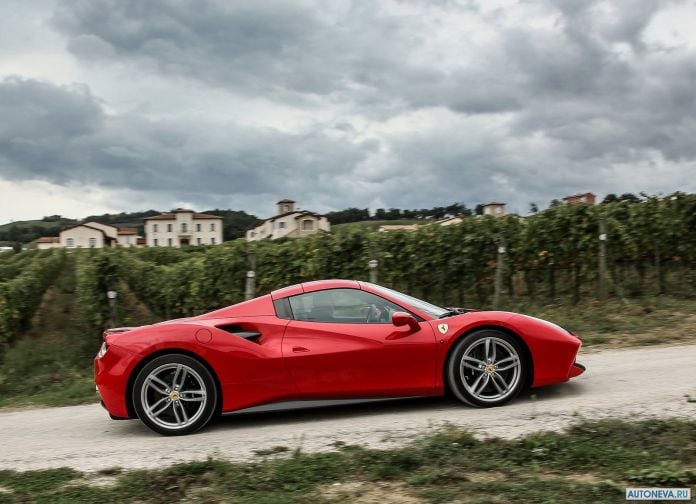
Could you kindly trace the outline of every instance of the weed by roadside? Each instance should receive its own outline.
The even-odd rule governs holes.
[[[696,484],[696,422],[672,420],[655,420],[633,423],[615,420],[579,423],[563,433],[538,433],[515,440],[480,440],[465,431],[449,428],[399,449],[377,450],[342,445],[334,452],[317,454],[287,453],[283,450],[262,461],[244,464],[213,460],[181,464],[163,470],[116,472],[111,486],[89,484],[90,479],[71,469],[26,472],[0,471],[0,503],[30,502],[75,503],[111,502],[167,503],[175,502],[302,503],[337,502],[526,502],[624,502],[624,487],[659,485],[684,486]]]

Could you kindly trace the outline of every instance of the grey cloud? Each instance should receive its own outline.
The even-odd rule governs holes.
[[[154,122],[131,116],[107,116],[85,88],[64,88],[33,80],[12,78],[0,82],[0,110],[8,125],[0,131],[0,176],[15,180],[43,179],[57,184],[82,183],[120,189],[128,188],[140,191],[169,191],[176,194],[204,194],[211,201],[227,194],[232,201],[235,194],[260,194],[276,192],[281,182],[291,194],[305,193],[310,186],[315,190],[334,191],[332,177],[338,173],[349,173],[374,146],[368,142],[363,146],[340,140],[332,140],[320,132],[293,135],[271,130],[256,130],[229,123],[223,130],[217,125],[200,124],[183,128],[178,123]]]
[[[365,114],[399,114],[401,101],[413,108],[444,105],[458,111],[477,113],[499,112],[520,107],[520,95],[511,84],[518,84],[509,76],[502,82],[497,69],[484,60],[486,53],[469,67],[448,72],[437,67],[437,62],[415,63],[411,55],[423,45],[428,30],[418,16],[390,16],[380,11],[381,2],[354,3],[343,9],[321,2],[289,3],[285,2],[225,3],[209,2],[202,8],[160,0],[144,4],[134,1],[85,0],[62,5],[53,16],[53,24],[69,37],[68,48],[78,57],[92,61],[134,61],[164,73],[181,75],[240,93],[266,96],[295,103],[313,95],[330,96],[360,105]]]
[[[79,62],[97,69],[112,63],[134,72],[194,83],[195,91],[263,99],[322,119],[291,132],[242,126],[234,120],[212,123],[175,110],[158,122],[133,112],[107,116],[98,100],[84,87],[57,87],[43,82],[15,79],[0,83],[0,106],[5,117],[16,118],[0,126],[0,175],[12,178],[40,177],[59,183],[77,180],[112,187],[171,194],[185,201],[190,194],[203,203],[283,194],[326,209],[365,205],[377,199],[390,206],[415,207],[462,200],[471,205],[488,199],[506,199],[523,211],[529,201],[543,202],[579,190],[619,192],[652,188],[635,187],[631,168],[658,159],[691,167],[696,159],[696,53],[687,47],[653,47],[644,40],[644,30],[665,2],[592,1],[580,0],[533,4],[553,18],[551,24],[511,24],[506,12],[485,10],[485,2],[430,1],[427,5],[388,1],[334,3],[306,0],[299,2],[183,2],[118,0],[79,0],[59,4],[52,21]],[[491,33],[479,39],[455,25],[448,14],[465,12],[485,20]],[[446,108],[455,119],[445,125],[409,123],[410,112]],[[427,57],[421,50],[439,35],[439,26],[449,35]],[[654,187],[685,187],[675,178],[656,182]],[[490,119],[493,125],[482,131],[474,118]],[[182,92],[174,86],[161,92]],[[392,133],[386,119],[397,124]]]

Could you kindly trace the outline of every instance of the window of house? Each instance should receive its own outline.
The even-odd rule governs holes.
[[[153,232],[158,232],[158,224],[154,224],[153,227]]]
[[[210,226],[210,231],[215,231],[215,223],[211,223]]]
[[[154,239],[153,241],[153,245],[156,246],[158,246],[158,239]]]
[[[172,232],[172,224],[167,224],[167,232]]]
[[[288,212],[289,210],[289,205],[283,205],[282,210],[284,212]]]
[[[327,290],[317,291],[290,297],[289,300],[295,320],[319,322],[348,323],[391,323],[391,315],[397,311],[404,311],[399,306],[385,299],[371,293],[357,289],[331,289]]]
[[[211,237],[211,244],[215,245],[216,243],[216,239],[213,237]]]
[[[183,233],[187,233],[187,223],[181,223],[181,232]]]
[[[72,238],[68,238],[66,241],[66,246],[69,247],[74,247],[74,239]]]
[[[97,242],[96,238],[92,237],[91,236],[88,240],[89,246],[92,247],[96,247],[96,242]]]
[[[196,230],[197,232],[201,232],[202,230],[202,225],[199,223],[197,223],[196,226]]]
[[[202,240],[199,236],[199,238],[197,238],[197,245],[201,245],[202,244]]]
[[[314,228],[314,222],[311,220],[304,220],[302,223],[302,229],[305,230],[313,230]]]
[[[170,238],[168,238],[168,246],[171,247],[172,245],[172,239]]]
[[[278,223],[278,227],[281,229],[283,229],[287,228],[287,223],[288,222],[282,221]]]

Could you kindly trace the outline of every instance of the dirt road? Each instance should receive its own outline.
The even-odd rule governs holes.
[[[628,417],[676,417],[696,419],[696,402],[687,402],[687,394],[696,397],[696,345],[615,350],[581,354],[579,361],[589,366],[586,374],[568,383],[535,391],[504,407],[491,409],[466,408],[447,398],[413,399],[355,405],[228,415],[214,425],[195,435],[185,437],[167,438],[154,434],[137,421],[111,421],[99,405],[26,410],[0,413],[0,468],[21,470],[67,466],[86,471],[115,467],[132,468],[162,467],[181,461],[204,459],[209,456],[240,460],[256,457],[255,451],[281,446],[293,449],[299,446],[305,451],[331,450],[336,441],[380,447],[394,446],[447,423],[467,428],[484,435],[513,437],[533,431],[561,429],[579,418]]]

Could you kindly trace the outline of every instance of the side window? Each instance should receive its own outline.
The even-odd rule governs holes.
[[[321,322],[346,323],[390,323],[392,313],[404,310],[388,300],[358,289],[331,289],[329,290],[317,291],[290,297],[289,302],[295,320]]]

